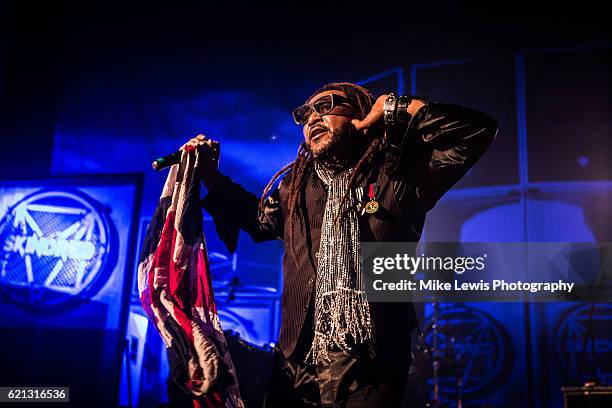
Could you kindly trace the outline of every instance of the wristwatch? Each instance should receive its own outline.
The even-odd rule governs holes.
[[[387,98],[384,103],[384,122],[387,127],[391,127],[398,123],[409,123],[412,117],[408,111],[408,107],[414,98],[405,95],[396,97],[394,93],[389,93]]]
[[[398,101],[394,93],[389,93],[387,98],[384,103],[384,122],[387,127],[393,126],[397,121]]]

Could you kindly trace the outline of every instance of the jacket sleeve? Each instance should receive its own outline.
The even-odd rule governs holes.
[[[248,233],[255,242],[261,242],[274,239],[283,239],[283,218],[280,203],[280,195],[279,188],[275,189],[265,202],[264,211],[259,212],[258,207],[259,198],[246,190],[240,185],[226,176],[222,176],[218,183],[208,193],[201,202],[202,206],[212,216],[217,233],[230,252],[234,252],[237,248],[238,236],[240,229]]]
[[[497,122],[488,115],[462,106],[431,102],[422,99],[426,103],[411,120],[408,125],[399,125],[387,130],[387,169],[392,179],[405,181],[414,187],[415,198],[426,212],[468,171],[489,147],[497,133]]]

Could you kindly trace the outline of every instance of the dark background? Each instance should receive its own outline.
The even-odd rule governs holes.
[[[0,52],[3,143],[6,150],[27,151],[30,159],[26,166],[17,153],[2,160],[2,175],[7,178],[40,176],[50,174],[55,115],[64,90],[87,80],[105,81],[107,86],[134,86],[134,82],[142,83],[160,93],[184,95],[205,90],[247,90],[258,95],[262,103],[290,108],[300,102],[320,84],[334,80],[357,80],[398,65],[408,66],[413,63],[507,54],[526,49],[609,44],[609,29],[604,16],[578,14],[570,16],[510,16],[500,9],[499,14],[482,15],[487,9],[474,4],[468,7],[442,2],[433,10],[418,5],[396,9],[398,14],[377,15],[379,7],[335,6],[305,3],[283,16],[277,15],[278,7],[260,5],[250,15],[238,5],[224,9],[207,4],[158,8],[106,2],[92,5],[62,3],[58,5],[5,2],[2,7],[3,33]],[[192,135],[174,135],[179,142]],[[95,93],[87,98],[96,99]]]

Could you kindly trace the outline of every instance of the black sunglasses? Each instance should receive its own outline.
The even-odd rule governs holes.
[[[344,104],[352,105],[349,99],[340,95],[334,94],[330,94],[322,97],[311,103],[302,105],[292,111],[292,115],[296,124],[303,125],[307,123],[311,114],[314,111],[320,116],[328,114],[337,106]]]

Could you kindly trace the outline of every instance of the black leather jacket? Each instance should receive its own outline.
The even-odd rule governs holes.
[[[496,135],[497,127],[496,121],[488,115],[464,107],[422,100],[427,103],[407,125],[401,124],[387,130],[387,145],[373,174],[380,189],[378,199],[382,208],[374,214],[360,217],[361,241],[386,241],[415,242],[420,239],[426,214],[444,193],[458,181],[486,150]],[[297,261],[287,248],[283,259],[284,284],[282,298],[282,320],[279,345],[286,358],[294,352],[301,332],[302,341],[312,328],[304,326],[311,305],[316,277],[316,256],[320,241],[320,231],[326,200],[326,191],[316,175],[311,175],[307,181],[301,201],[302,219],[295,227],[293,240]],[[203,200],[202,205],[213,216],[218,234],[232,252],[236,247],[239,228],[245,231],[257,242],[288,237],[286,218],[289,173],[266,201],[264,213],[258,213],[258,197],[248,192],[228,177],[224,177]],[[409,358],[410,334],[416,323],[412,304],[378,303],[371,306],[378,344],[383,360],[403,366],[402,360]],[[363,186],[372,181],[363,176]]]

